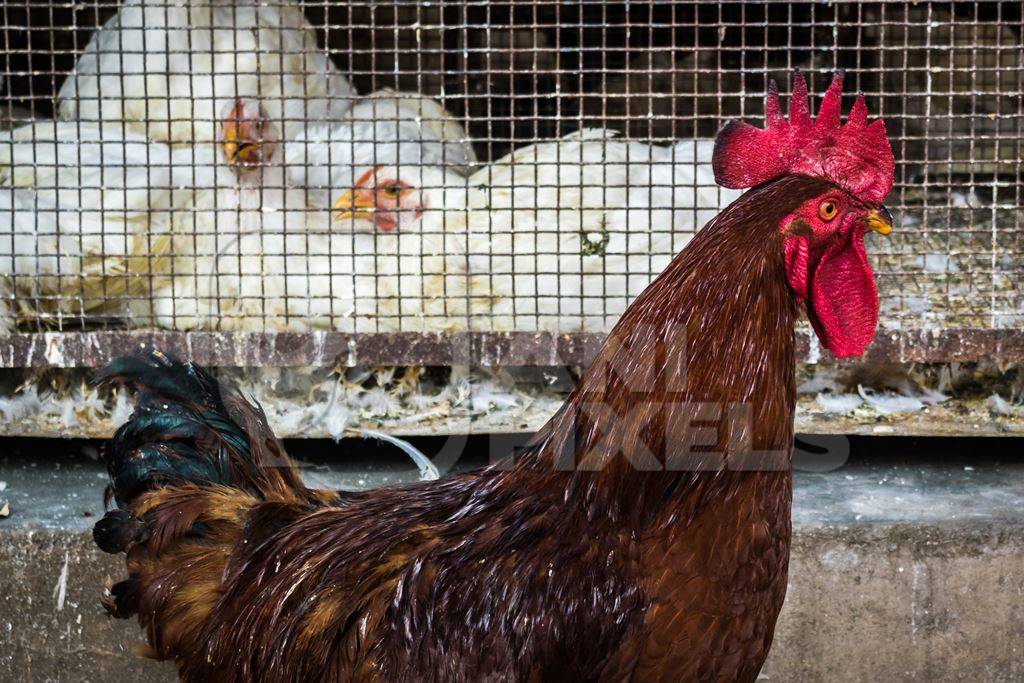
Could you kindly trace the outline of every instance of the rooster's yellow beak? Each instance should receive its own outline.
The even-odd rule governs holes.
[[[333,217],[335,221],[355,218],[360,219],[372,220],[374,216],[375,203],[370,193],[364,190],[346,192],[333,203],[334,212]]]
[[[871,211],[865,219],[865,223],[868,230],[876,232],[882,235],[889,235],[893,229],[893,219],[889,211],[884,206],[876,210]]]

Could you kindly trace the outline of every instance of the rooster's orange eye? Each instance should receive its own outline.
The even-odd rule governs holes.
[[[383,186],[382,190],[386,196],[396,198],[400,196],[402,188],[401,184],[395,183],[390,183]]]
[[[825,200],[819,207],[819,214],[820,218],[826,221],[832,220],[837,214],[838,210],[835,202],[830,200]]]

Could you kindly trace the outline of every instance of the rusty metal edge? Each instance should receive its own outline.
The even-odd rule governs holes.
[[[348,333],[328,331],[243,333],[151,331],[96,331],[23,333],[0,337],[0,368],[61,368],[98,367],[115,357],[141,347],[158,348],[205,365],[220,367],[273,367],[385,365],[551,366],[588,364],[606,336],[602,333],[497,332],[437,333]],[[1024,330],[955,328],[940,330],[881,330],[865,355],[855,360],[864,362],[924,363],[990,361],[1005,363],[1024,361]],[[801,362],[818,362],[832,359],[807,332],[797,332],[797,356]]]

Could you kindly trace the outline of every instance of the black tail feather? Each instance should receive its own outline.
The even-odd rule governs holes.
[[[334,498],[306,488],[279,440],[274,435],[261,409],[232,388],[223,389],[207,370],[153,351],[114,360],[97,375],[100,383],[123,385],[135,394],[135,412],[106,445],[103,456],[112,482],[107,489],[118,505],[97,522],[92,533],[96,544],[107,553],[126,552],[127,580],[107,583],[102,603],[110,614],[121,619],[137,613],[148,631],[153,655],[167,659],[201,621],[217,598],[229,552],[261,538],[312,503]],[[252,510],[266,505],[271,509],[251,520]]]
[[[147,490],[160,485],[187,482],[228,485],[244,488],[251,472],[239,471],[257,469],[252,457],[249,435],[230,415],[217,381],[203,368],[156,351],[115,359],[98,374],[97,381],[102,384],[120,383],[137,392],[135,411],[129,421],[118,430],[105,449],[105,459],[111,479],[114,498],[122,506]]]
[[[186,404],[194,404],[223,408],[219,385],[204,369],[191,363],[182,363],[172,355],[153,350],[117,357],[99,371],[94,381],[98,384],[123,384],[132,386],[136,390]]]

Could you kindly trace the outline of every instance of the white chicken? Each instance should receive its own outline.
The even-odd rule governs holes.
[[[190,329],[301,331],[326,328],[347,331],[383,331],[441,329],[451,325],[444,319],[459,312],[465,321],[465,297],[422,296],[423,291],[444,293],[465,284],[464,270],[450,277],[444,266],[450,252],[458,253],[458,248],[416,233],[387,235],[343,233],[332,229],[329,209],[306,208],[301,199],[303,189],[289,182],[291,169],[282,165],[273,123],[261,118],[251,102],[239,103],[225,115],[217,190],[196,194],[196,208],[175,213],[173,275],[153,296],[153,313],[156,324],[165,328]]]
[[[628,304],[692,237],[696,230],[739,194],[716,186],[711,168],[712,141],[681,141],[668,148],[614,139],[615,134],[604,130],[585,130],[562,139],[525,147],[465,178],[439,168],[374,168],[367,179],[335,201],[336,223],[351,223],[386,233],[419,232],[429,236],[453,235],[462,254],[473,330],[605,331],[616,321]]]
[[[126,0],[120,11],[96,32],[58,94],[61,119],[97,122],[124,122],[128,130],[167,143],[211,142],[216,138],[220,111],[237,98],[257,99],[288,138],[300,134],[311,121],[338,120],[350,106],[353,88],[317,43],[316,36],[299,6],[286,3],[266,3],[255,0]]]
[[[46,121],[0,133],[0,276],[5,297],[0,306],[0,330],[11,330],[16,313],[48,324],[59,324],[59,317],[101,311],[124,316],[136,301],[144,300],[155,280],[165,268],[171,245],[170,230],[172,211],[190,200],[193,188],[212,184],[212,168],[193,163],[187,150],[178,151],[109,125]]]
[[[297,185],[307,188],[309,205],[327,208],[336,189],[352,187],[358,180],[355,170],[378,166],[408,166],[433,165],[442,166],[464,175],[476,158],[467,134],[462,125],[436,101],[420,94],[382,90],[359,100],[339,122],[315,125],[291,139],[286,139],[284,157],[291,178]]]
[[[157,299],[165,305],[157,309],[156,321],[159,326],[174,329],[214,329],[224,331],[305,331],[323,329],[356,332],[437,331],[466,329],[465,270],[447,270],[450,255],[418,234],[379,235],[308,230],[304,232],[248,234],[230,238],[210,236],[201,238],[190,268],[196,275],[177,276]]]

